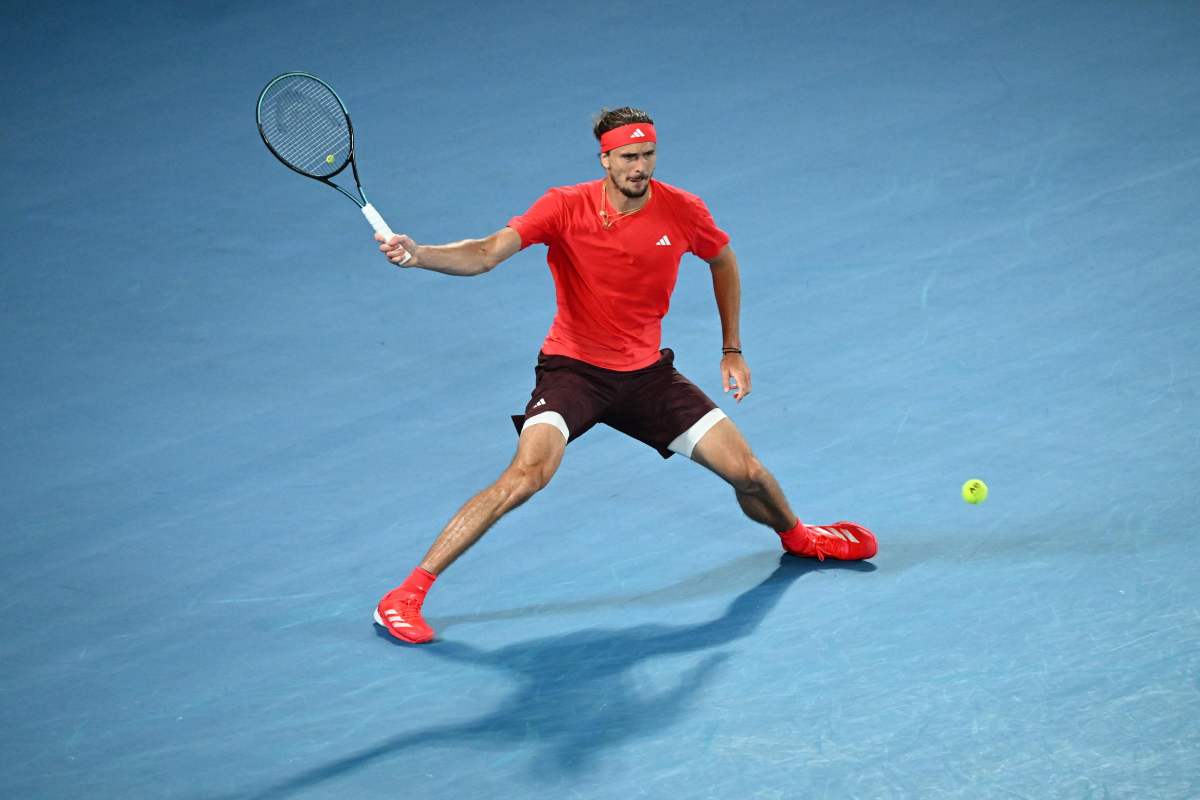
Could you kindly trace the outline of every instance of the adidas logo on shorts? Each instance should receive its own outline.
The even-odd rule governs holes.
[[[546,404],[544,398],[540,398],[533,406],[533,408],[536,408],[542,406]]]

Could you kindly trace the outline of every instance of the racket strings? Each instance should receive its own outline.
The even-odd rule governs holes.
[[[339,171],[349,158],[351,143],[350,129],[343,106],[333,92],[320,82],[303,76],[294,76],[277,82],[263,98],[260,115],[264,137],[280,158],[294,168],[315,177],[324,177]]]

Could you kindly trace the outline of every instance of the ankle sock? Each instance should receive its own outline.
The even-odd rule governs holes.
[[[779,531],[778,533],[781,537],[785,537],[789,535],[795,534],[805,527],[803,523],[798,518],[795,524],[792,528],[785,531]]]
[[[416,567],[413,571],[400,587],[417,594],[423,598],[437,578],[436,575],[420,567]]]

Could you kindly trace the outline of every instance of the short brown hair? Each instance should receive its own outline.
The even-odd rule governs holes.
[[[614,109],[602,108],[595,118],[594,129],[594,134],[597,140],[601,139],[602,135],[608,131],[627,124],[640,123],[653,125],[653,120],[645,111],[627,106]]]

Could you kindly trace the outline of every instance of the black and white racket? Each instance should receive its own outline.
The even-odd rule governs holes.
[[[267,147],[284,165],[301,174],[331,186],[356,203],[373,228],[387,240],[394,235],[380,214],[368,201],[363,191],[356,164],[353,127],[347,109],[332,87],[315,76],[304,72],[288,72],[273,78],[261,92],[257,105],[257,123],[260,134]],[[345,169],[348,164],[351,168],[358,194],[357,198],[331,180]],[[406,263],[411,257],[407,252],[400,264]]]

